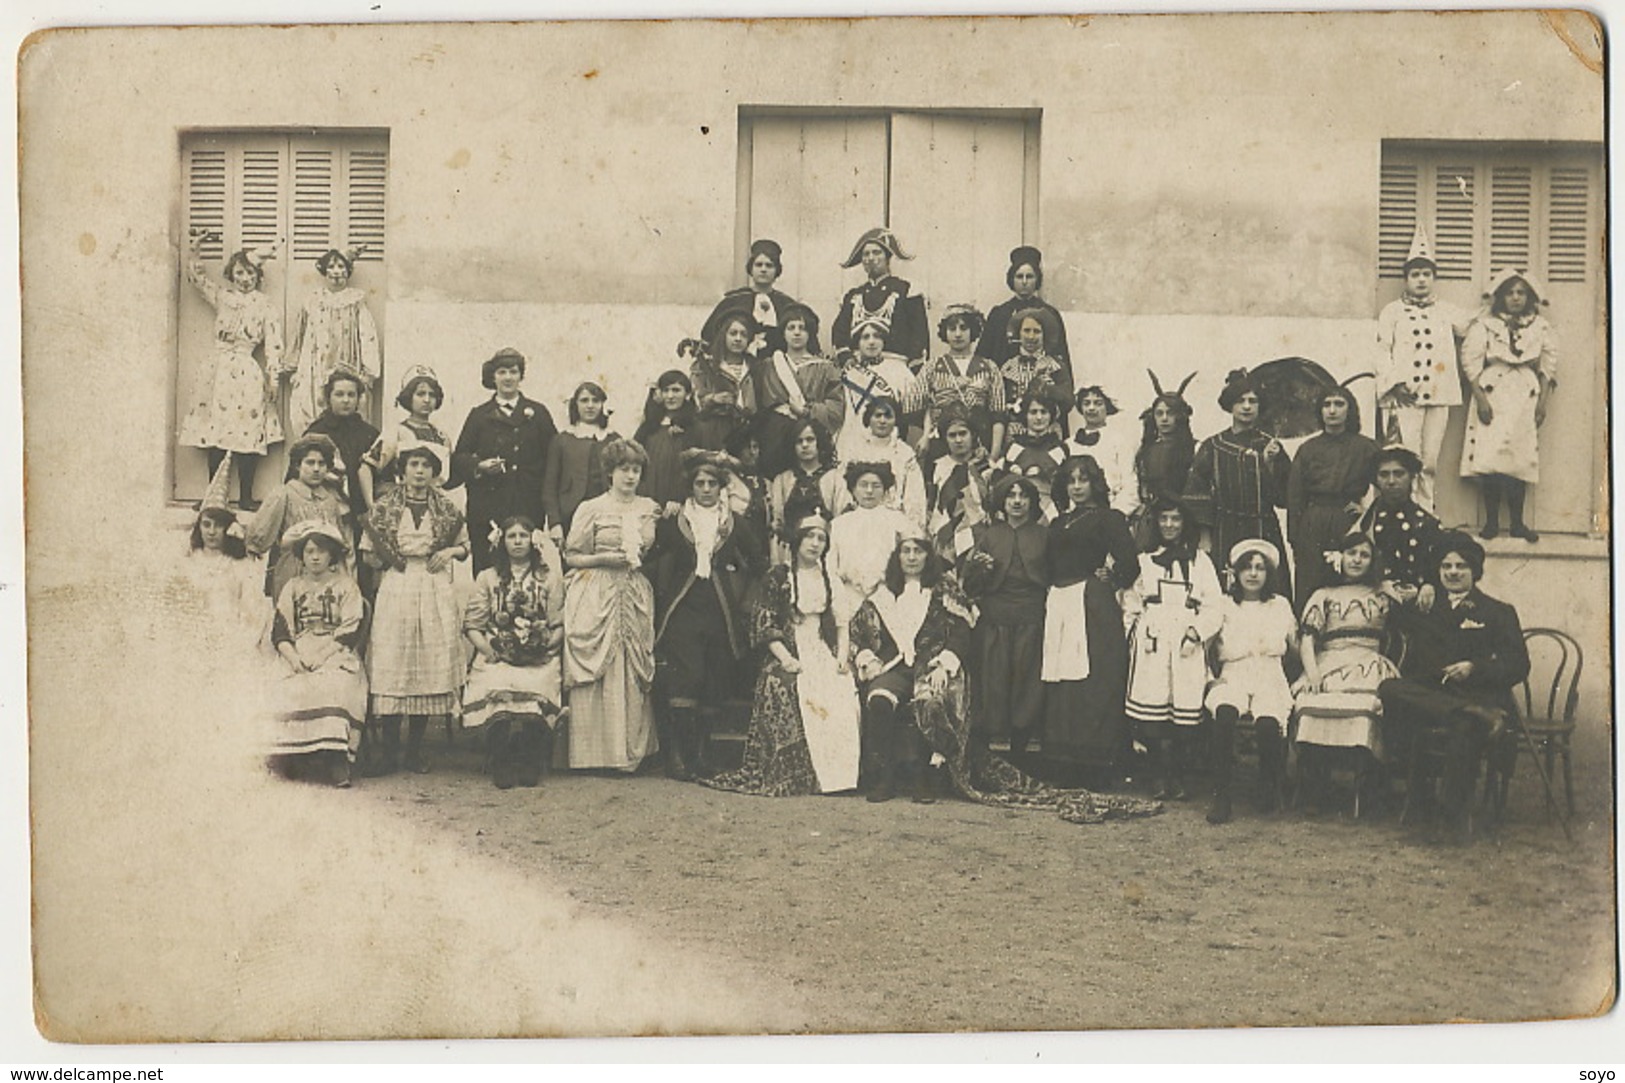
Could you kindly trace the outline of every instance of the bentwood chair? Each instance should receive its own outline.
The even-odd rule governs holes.
[[[1557,805],[1552,781],[1559,758],[1561,762],[1566,810],[1557,809],[1565,834],[1569,834],[1568,820],[1575,812],[1572,772],[1572,740],[1579,697],[1578,686],[1583,667],[1583,651],[1577,641],[1565,632],[1549,628],[1530,628],[1523,633],[1531,658],[1531,673],[1520,685],[1517,700],[1522,716],[1511,720],[1500,747],[1491,750],[1484,794],[1498,820],[1503,815],[1512,776],[1520,753],[1528,753],[1544,786],[1548,816]]]

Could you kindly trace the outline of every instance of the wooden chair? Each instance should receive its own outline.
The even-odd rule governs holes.
[[[1544,786],[1548,816],[1557,805],[1552,779],[1559,756],[1562,764],[1566,810],[1558,809],[1560,821],[1566,836],[1570,835],[1568,821],[1575,812],[1571,759],[1572,739],[1579,696],[1578,686],[1583,667],[1583,651],[1577,641],[1565,632],[1549,628],[1530,628],[1523,633],[1533,663],[1542,654],[1552,659],[1549,683],[1540,684],[1531,665],[1531,673],[1520,685],[1521,696],[1516,697],[1522,716],[1510,720],[1499,747],[1491,748],[1484,797],[1498,821],[1504,814],[1508,791],[1519,754],[1527,751]]]

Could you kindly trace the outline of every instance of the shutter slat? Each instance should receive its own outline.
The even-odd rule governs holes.
[[[275,149],[244,149],[241,158],[241,239],[244,247],[267,245],[278,241],[281,232],[282,180],[282,164],[280,152]]]
[[[188,236],[192,229],[208,230],[216,235],[199,248],[200,257],[209,261],[222,259],[224,255],[227,196],[226,150],[213,148],[195,148],[190,152],[188,166],[188,209],[187,214]]]
[[[294,193],[293,208],[294,258],[300,260],[315,260],[331,248],[342,247],[342,238],[332,237],[334,160],[332,150],[313,148],[299,148],[294,153]]]

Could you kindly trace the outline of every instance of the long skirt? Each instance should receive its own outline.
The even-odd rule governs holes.
[[[796,680],[798,704],[809,755],[821,793],[834,793],[855,788],[858,780],[861,726],[858,696],[851,675],[840,673],[837,660],[820,638],[818,620],[802,618],[795,625],[798,654],[802,669]]]
[[[624,657],[611,658],[597,681],[570,688],[569,763],[570,768],[608,768],[634,772],[642,760],[659,750],[648,686],[636,676]]]
[[[1366,747],[1379,757],[1382,753],[1380,720],[1384,710],[1376,689],[1385,681],[1400,676],[1393,662],[1378,652],[1374,645],[1348,640],[1331,640],[1320,656],[1322,679],[1320,692],[1300,694],[1297,700],[1298,720],[1296,742],[1300,744],[1339,747]]]
[[[405,571],[387,570],[379,583],[367,660],[375,715],[406,714],[449,714],[455,712],[465,673],[460,612],[450,566],[437,573],[429,573],[426,558],[408,558]]]
[[[1492,420],[1487,424],[1478,421],[1476,409],[1469,405],[1461,469],[1462,476],[1505,475],[1530,483],[1539,482],[1538,428],[1535,421],[1541,378],[1532,365],[1515,366],[1492,362],[1487,365],[1479,381],[1492,407]]]
[[[991,739],[1003,739],[1014,733],[1030,737],[1038,735],[1044,724],[1044,686],[1040,680],[1044,626],[1041,620],[1028,624],[999,625],[989,621],[985,615],[973,631],[974,652],[978,662],[977,683],[973,686],[978,694],[978,707],[973,716],[973,729]]]
[[[1113,764],[1127,748],[1127,725],[1123,711],[1128,665],[1127,647],[1122,628],[1122,616],[1112,587],[1094,577],[1085,582],[1081,604],[1089,665],[1086,679],[1044,682],[1044,710],[1043,750],[1046,757],[1103,765]],[[1056,605],[1059,597],[1052,592],[1051,606]]]
[[[517,666],[476,657],[463,690],[462,727],[469,728],[482,726],[496,713],[530,714],[541,715],[551,727],[557,720],[561,702],[561,661],[555,654],[535,665]]]
[[[268,751],[275,756],[334,751],[345,752],[352,763],[359,748],[361,727],[366,715],[368,688],[367,678],[359,659],[347,649],[334,649],[316,670],[294,674],[290,672],[273,682],[270,692],[272,703],[272,727]]]

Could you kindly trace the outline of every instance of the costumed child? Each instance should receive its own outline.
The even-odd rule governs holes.
[[[559,570],[545,563],[535,542],[537,526],[524,516],[513,516],[502,522],[500,540],[493,545],[493,565],[478,574],[464,614],[463,633],[475,651],[462,699],[464,729],[487,725],[487,755],[493,782],[498,789],[539,786],[551,757],[554,734],[561,712],[564,586]]]
[[[321,393],[324,411],[309,424],[306,434],[321,434],[332,438],[338,453],[333,472],[341,478],[352,530],[351,540],[353,544],[374,501],[375,481],[373,468],[367,463],[367,455],[379,440],[380,432],[358,413],[365,387],[358,377],[346,370],[336,370],[329,377]],[[371,569],[359,563],[356,567],[356,577],[366,595],[371,598],[376,588],[371,579]]]
[[[1074,397],[1075,409],[1070,420],[1071,435],[1067,442],[1068,456],[1089,455],[1100,467],[1112,494],[1110,505],[1127,518],[1139,508],[1138,487],[1134,472],[1134,460],[1138,446],[1130,422],[1110,420],[1120,413],[1119,407],[1100,384],[1093,384],[1078,389]]]
[[[796,423],[790,434],[792,465],[772,479],[767,494],[770,527],[773,534],[772,549],[773,563],[787,563],[792,556],[786,541],[785,510],[793,504],[808,504],[820,508],[826,518],[831,518],[851,506],[851,497],[835,464],[834,441],[828,429],[809,416]]]
[[[1539,481],[1538,429],[1545,421],[1548,401],[1556,385],[1558,347],[1555,329],[1542,313],[1546,289],[1525,272],[1505,271],[1498,273],[1487,292],[1491,299],[1488,313],[1480,315],[1469,327],[1462,351],[1462,368],[1469,381],[1472,395],[1461,468],[1462,477],[1478,477],[1484,498],[1485,520],[1480,537],[1493,540],[1500,531],[1499,509],[1504,497],[1510,517],[1509,535],[1534,544],[1539,535],[1524,522],[1527,485]]]
[[[1129,518],[1136,543],[1143,552],[1160,547],[1161,541],[1151,508],[1158,503],[1181,502],[1195,454],[1196,443],[1191,427],[1192,408],[1184,396],[1184,390],[1196,374],[1189,374],[1173,392],[1164,391],[1155,373],[1148,370],[1155,392],[1152,402],[1141,414],[1142,438],[1133,462],[1138,501]]]
[[[896,483],[888,495],[888,503],[923,529],[928,515],[928,501],[925,480],[915,450],[899,435],[903,406],[889,395],[875,395],[866,400],[860,411],[861,434],[849,441],[847,453],[841,457],[844,462],[883,462],[889,464]]]
[[[353,374],[366,392],[382,372],[380,341],[374,320],[366,303],[366,291],[349,286],[356,262],[368,246],[363,244],[326,252],[314,262],[324,286],[309,296],[303,305],[290,342],[291,371],[288,401],[290,431],[305,432],[323,407],[321,396],[332,373],[341,371]],[[362,402],[363,413],[371,413],[369,406]]]
[[[299,562],[285,542],[285,535],[296,525],[308,520],[328,522],[343,536],[349,536],[349,510],[341,493],[342,481],[334,472],[339,452],[330,437],[313,433],[294,441],[289,449],[287,474],[283,485],[271,493],[245,529],[245,544],[250,555],[267,559],[266,595],[273,599],[280,597],[283,588],[299,571]],[[344,571],[349,575],[347,542]]]
[[[401,445],[415,443],[435,445],[443,449],[443,460],[452,463],[450,437],[431,421],[432,415],[444,404],[444,391],[434,371],[425,365],[414,365],[404,374],[395,403],[407,413],[392,426],[386,427],[364,459],[374,470],[374,500],[399,483],[398,452]],[[453,488],[459,483],[443,471],[435,480],[435,485]]]
[[[971,304],[948,305],[938,324],[937,335],[948,347],[948,351],[926,365],[919,374],[919,388],[928,411],[925,427],[928,446],[922,444],[922,452],[939,457],[942,453],[944,410],[952,405],[962,411],[983,447],[996,456],[1003,450],[1007,407],[1004,398],[1004,381],[995,364],[973,352],[985,325],[983,314]]]
[[[236,639],[244,648],[251,649],[264,645],[272,607],[264,592],[264,575],[254,562],[249,560],[244,538],[244,530],[227,504],[231,453],[228,452],[212,479],[190,533],[189,557],[212,603],[225,621],[242,634]]]
[[[207,276],[200,254],[204,243],[218,236],[196,228],[191,231],[186,277],[214,311],[214,352],[201,370],[194,386],[193,401],[179,428],[179,443],[206,450],[211,478],[228,452],[236,452],[240,486],[239,508],[250,513],[261,506],[253,497],[254,470],[269,447],[284,440],[276,399],[283,360],[283,336],[279,310],[261,290],[265,262],[275,256],[274,248],[241,249],[229,256],[222,273],[229,286],[224,288]]]
[[[1139,576],[1123,598],[1124,621],[1129,635],[1130,671],[1125,709],[1136,737],[1147,749],[1153,798],[1181,799],[1186,795],[1182,763],[1188,736],[1195,734],[1202,719],[1203,700],[1209,675],[1205,647],[1222,625],[1222,592],[1209,557],[1196,547],[1194,523],[1180,504],[1162,501],[1151,508],[1160,543],[1155,550],[1139,555]]]
[[[300,569],[279,594],[272,629],[272,641],[288,672],[271,688],[274,728],[271,743],[272,765],[285,776],[303,775],[308,766],[326,775],[326,780],[340,788],[348,787],[367,707],[368,682],[358,651],[366,605],[357,583],[341,569],[348,547],[339,528],[328,522],[307,519],[290,530],[285,540]]]
[[[853,462],[845,467],[845,480],[855,506],[838,516],[829,527],[827,567],[833,591],[831,602],[838,637],[837,658],[849,658],[849,625],[858,608],[883,582],[887,562],[899,538],[917,529],[910,519],[890,503],[889,498],[897,483],[890,463]]]
[[[404,768],[420,775],[429,769],[421,750],[425,732],[432,718],[448,721],[457,709],[466,670],[462,641],[463,614],[453,581],[453,561],[467,558],[471,550],[462,512],[431,482],[443,467],[438,446],[412,444],[399,449],[402,484],[376,503],[367,522],[376,560],[382,567],[367,658],[371,689],[372,712],[381,730],[381,756],[372,769],[384,775],[396,770],[402,719],[408,720]]]
[[[1005,385],[1004,398],[1011,410],[1007,432],[1012,439],[1024,431],[1025,421],[1023,404],[1030,393],[1046,385],[1052,385],[1060,390],[1055,397],[1058,401],[1070,403],[1073,393],[1070,371],[1051,353],[1060,335],[1060,324],[1052,312],[1041,306],[1017,311],[1011,318],[1010,327],[1017,329],[1017,349],[999,367]]]
[[[1395,664],[1382,653],[1385,631],[1396,604],[1391,588],[1385,587],[1374,541],[1365,533],[1353,532],[1344,537],[1332,555],[1337,581],[1314,592],[1303,609],[1300,651],[1304,672],[1297,699],[1298,722],[1296,742],[1303,785],[1318,808],[1327,804],[1330,770],[1337,757],[1352,754],[1356,761],[1356,815],[1379,794],[1382,704],[1377,691],[1384,680],[1400,676]]]
[[[858,461],[857,447],[868,437],[868,427],[863,415],[870,400],[883,397],[892,400],[900,412],[895,424],[900,434],[921,416],[918,382],[902,356],[890,350],[891,324],[877,316],[867,318],[855,325],[853,331],[856,349],[848,357],[841,373],[846,402],[846,412],[837,437],[836,448],[838,457],[844,462]]]
[[[1437,267],[1425,227],[1418,223],[1402,272],[1405,283],[1402,296],[1384,306],[1377,319],[1378,365],[1378,404],[1381,416],[1378,442],[1385,446],[1402,446],[1417,455],[1422,466],[1416,478],[1416,502],[1429,513],[1435,511],[1435,475],[1451,408],[1462,404],[1458,345],[1466,333],[1472,314],[1435,296]]]
[[[556,436],[549,451],[543,475],[542,498],[551,536],[556,544],[561,545],[568,534],[576,508],[583,502],[608,491],[608,479],[602,463],[602,451],[609,441],[621,438],[610,430],[606,391],[599,385],[588,380],[578,385],[567,404],[569,425]]]
[[[663,518],[676,514],[687,495],[686,478],[681,459],[683,452],[695,446],[697,411],[693,399],[693,384],[688,374],[680,369],[670,369],[660,374],[647,396],[643,419],[633,438],[645,450],[650,460],[639,484],[638,494],[654,499]],[[703,348],[699,340],[685,339],[678,345],[678,358],[690,360]]]
[[[1034,514],[1047,521],[1054,517],[1055,509],[1051,494],[1054,473],[1068,456],[1067,445],[1057,424],[1062,408],[1058,390],[1051,385],[1041,385],[1022,397],[1020,410],[1025,423],[1014,432],[1002,455],[991,463],[991,474],[994,479],[1013,474],[1031,479],[1040,495],[1040,503]]]
[[[1271,811],[1279,804],[1285,779],[1285,727],[1294,704],[1283,662],[1298,640],[1298,626],[1288,598],[1276,590],[1275,581],[1282,552],[1268,540],[1252,538],[1236,542],[1229,552],[1230,589],[1217,605],[1220,616],[1216,653],[1218,676],[1206,694],[1205,705],[1212,718],[1209,745],[1214,782],[1212,803],[1206,817],[1209,823],[1225,824],[1232,816],[1231,785],[1234,765],[1236,725],[1242,715],[1252,715],[1259,758],[1258,810]]]

